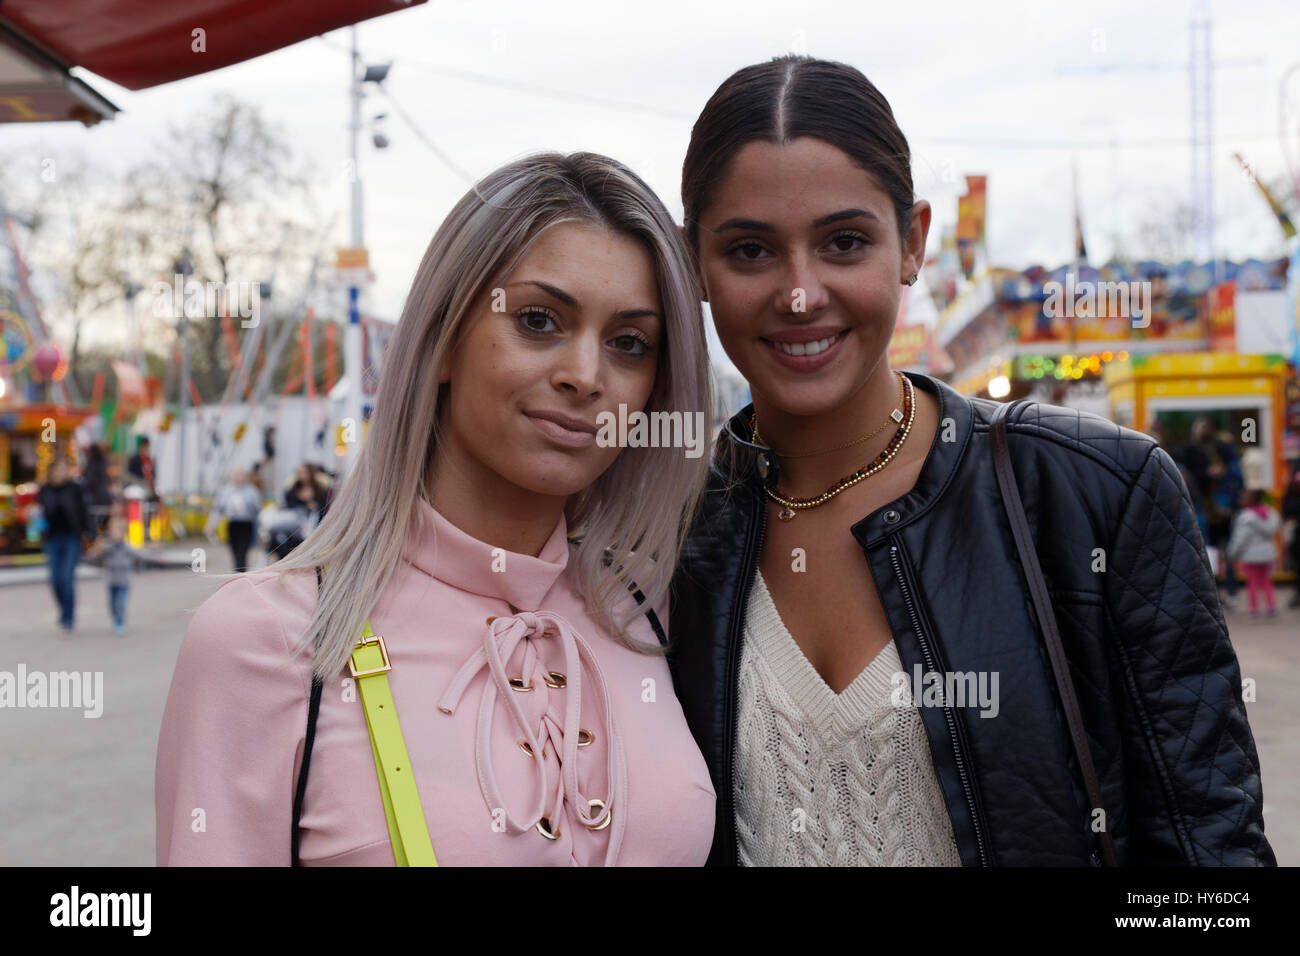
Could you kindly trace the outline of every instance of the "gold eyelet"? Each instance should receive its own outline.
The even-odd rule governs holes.
[[[612,810],[599,825],[585,824],[587,828],[594,831],[602,830],[609,826],[612,818]],[[589,807],[596,808],[604,809],[605,803],[600,799],[594,798],[589,800]]]
[[[564,688],[567,684],[567,676],[561,673],[552,671],[547,678],[544,679],[544,683],[549,687],[559,689]]]
[[[519,744],[520,747],[530,758],[535,756],[534,752],[531,747],[528,741],[520,739]],[[547,756],[547,752],[545,746],[543,748],[543,759]]]
[[[558,829],[553,832],[550,829],[550,820],[546,817],[542,817],[536,826],[539,833],[546,838],[550,840],[557,840],[560,834]]]
[[[581,747],[587,746],[594,742],[595,736],[593,732],[584,728],[580,728],[578,736],[578,746]]]
[[[510,686],[513,690],[521,692],[528,692],[534,690],[534,685],[530,679],[526,684],[522,677],[510,677],[508,680]]]
[[[490,616],[486,618],[486,624],[490,626],[497,618],[494,616]]]

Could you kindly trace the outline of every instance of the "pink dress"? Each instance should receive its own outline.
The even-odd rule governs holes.
[[[703,865],[713,837],[715,794],[706,765],[687,727],[664,657],[635,652],[605,634],[589,617],[566,572],[570,547],[563,518],[537,557],[498,550],[458,529],[420,498],[426,530],[409,534],[402,561],[370,616],[374,632],[385,637],[393,668],[388,677],[439,865]],[[182,643],[163,718],[156,763],[157,861],[159,865],[290,865],[293,802],[304,744],[311,676],[308,659],[289,655],[315,607],[316,583],[313,572],[278,577],[267,569],[224,584],[196,611]],[[304,865],[394,865],[362,704],[346,672],[324,684],[300,826],[300,858]],[[637,616],[630,631],[641,642],[657,644],[645,615]],[[511,688],[510,677],[532,682],[530,692]],[[542,816],[550,821],[551,840],[535,826]],[[656,612],[667,627],[667,599]]]

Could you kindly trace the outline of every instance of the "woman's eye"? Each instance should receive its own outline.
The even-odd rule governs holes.
[[[556,318],[549,312],[535,307],[523,309],[516,313],[517,320],[521,327],[530,332],[541,333],[554,331],[554,327],[548,327],[548,323],[553,324]]]
[[[866,237],[856,232],[843,232],[832,237],[829,244],[833,247],[835,252],[846,253],[857,251],[859,242],[863,247],[869,243]]]
[[[623,334],[611,340],[616,349],[632,356],[638,356],[646,354],[651,350],[650,344],[638,336],[630,334]]]
[[[731,247],[728,251],[728,255],[743,261],[757,261],[760,254],[764,251],[762,246],[755,242],[743,242]]]

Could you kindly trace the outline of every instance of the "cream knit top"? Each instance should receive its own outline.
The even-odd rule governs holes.
[[[893,641],[837,696],[804,655],[782,622],[761,574],[757,571],[746,612],[739,677],[739,704],[734,798],[741,865],[776,866],[961,866],[947,810],[934,773],[927,736],[907,683],[903,707],[891,704],[894,674],[903,670]]]

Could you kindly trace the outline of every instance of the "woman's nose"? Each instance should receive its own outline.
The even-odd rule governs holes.
[[[797,250],[789,255],[782,285],[776,292],[774,307],[778,313],[796,315],[802,313],[815,313],[825,306],[828,300],[826,289],[818,274],[816,261],[807,251]]]
[[[551,380],[556,387],[573,391],[581,397],[595,397],[601,393],[601,358],[599,341],[594,335],[577,337],[565,346],[558,358]]]

